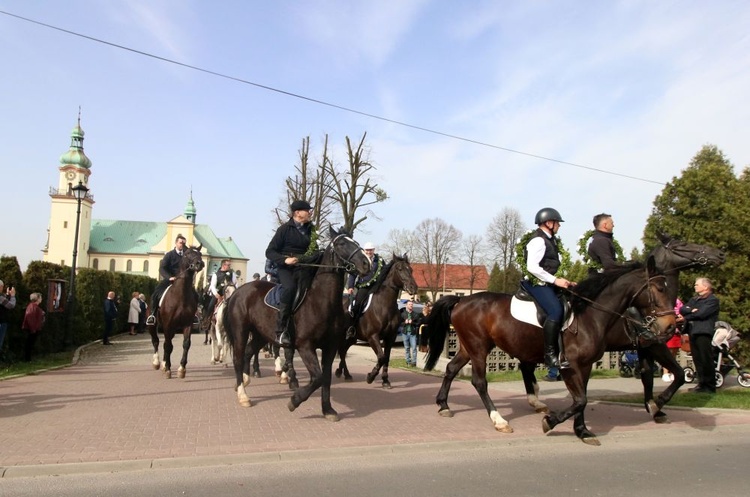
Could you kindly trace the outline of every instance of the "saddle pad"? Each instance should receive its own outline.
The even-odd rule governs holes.
[[[529,324],[536,327],[541,328],[542,324],[538,321],[536,304],[532,301],[527,301],[521,300],[513,296],[511,300],[510,310],[512,317],[519,321]],[[568,328],[572,322],[574,317],[573,313],[570,311],[568,317],[563,324],[562,329],[564,330]]]
[[[172,284],[170,284],[164,291],[161,296],[159,302],[159,307],[161,307],[163,303],[164,299],[167,294],[168,291],[172,288]]]
[[[361,312],[362,315],[367,311],[371,303],[373,296],[373,294],[369,294]],[[353,310],[354,300],[352,299],[349,305],[348,310],[349,315],[353,317]]]
[[[281,290],[282,288],[280,284],[276,284],[268,291],[264,297],[264,303],[268,306],[278,311],[281,303],[280,296],[281,298]],[[303,302],[306,295],[306,291],[303,295],[296,294],[297,299],[293,306],[293,312],[297,310]]]

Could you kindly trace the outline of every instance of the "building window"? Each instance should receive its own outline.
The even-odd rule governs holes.
[[[132,272],[132,260],[127,260],[126,265],[126,271],[128,272]]]
[[[66,221],[64,221],[64,229],[67,229],[68,226],[68,222]]]
[[[115,270],[115,259],[111,259],[109,265],[109,270],[112,272],[116,271]]]
[[[143,271],[144,273],[148,273],[149,269],[149,262],[147,259],[143,264]]]
[[[99,262],[97,258],[94,258],[93,261],[92,265],[93,269],[98,270]]]

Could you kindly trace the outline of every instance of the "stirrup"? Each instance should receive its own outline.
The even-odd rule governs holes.
[[[346,340],[349,340],[355,337],[356,335],[356,328],[353,326],[351,326],[347,328],[346,333],[346,337],[345,335]]]
[[[144,323],[148,326],[154,326],[156,323],[156,318],[154,314],[153,314],[149,316],[148,315],[146,322]]]
[[[560,362],[558,358],[558,354],[553,352],[554,353],[544,353],[544,361],[545,365],[549,368],[555,367],[559,369],[562,369]],[[568,366],[569,368],[569,363]]]
[[[291,343],[290,339],[289,334],[287,331],[283,331],[285,332],[277,333],[275,344],[282,347],[288,348],[292,346]]]

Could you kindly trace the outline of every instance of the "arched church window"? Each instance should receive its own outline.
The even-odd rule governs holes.
[[[143,271],[144,273],[148,273],[149,267],[149,262],[147,259],[143,264]]]
[[[98,270],[99,263],[98,258],[94,258],[92,264],[93,269]]]
[[[127,260],[126,265],[126,270],[127,272],[131,272],[132,270],[132,260]]]
[[[115,272],[115,259],[111,259],[109,265],[109,271]]]

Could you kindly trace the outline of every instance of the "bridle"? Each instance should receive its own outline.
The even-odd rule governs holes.
[[[340,256],[335,250],[332,250],[334,257],[342,262],[342,264],[334,264],[302,263],[298,263],[297,266],[310,267],[314,267],[334,269],[334,270],[341,269],[345,270],[348,273],[352,273],[356,272],[356,266],[351,260],[361,249],[358,243],[344,233],[342,233],[333,238],[329,244],[330,247],[333,247],[337,240],[343,237],[350,239],[355,246],[349,254],[345,257]]]
[[[174,278],[179,279],[184,277],[190,273],[194,273],[199,271],[203,269],[204,265],[202,259],[198,259],[198,261],[193,261]],[[185,249],[187,251],[196,251],[200,256],[200,251],[192,247]]]
[[[676,272],[693,266],[697,264],[698,265],[704,266],[709,264],[709,259],[704,248],[697,252],[690,252],[687,256],[679,252],[680,246],[674,247],[669,246],[676,240],[671,240],[663,245],[664,249],[678,257],[688,260],[689,262],[683,265],[677,266],[665,271],[665,272]]]

